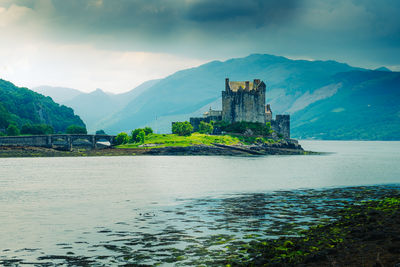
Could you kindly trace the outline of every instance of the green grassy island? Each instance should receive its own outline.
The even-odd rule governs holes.
[[[180,130],[172,129],[177,133],[169,134],[157,134],[149,127],[135,129],[129,135],[124,132],[119,133],[115,138],[112,146],[99,145],[97,147],[102,149],[93,149],[83,144],[72,146],[72,150],[61,147],[53,148],[24,145],[18,146],[0,146],[0,157],[41,157],[64,156],[110,156],[133,155],[220,155],[243,156],[266,155],[276,154],[287,155],[298,155],[309,154],[313,152],[304,151],[295,139],[285,139],[276,135],[265,125],[249,125],[253,127],[249,134],[248,124],[240,124],[231,132],[220,134],[211,134],[212,127],[204,130],[203,133],[197,132],[192,133],[191,127],[189,123],[181,123],[182,128]]]

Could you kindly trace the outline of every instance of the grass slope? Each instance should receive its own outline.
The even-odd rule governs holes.
[[[194,133],[189,136],[181,136],[173,134],[150,134],[145,137],[145,142],[142,144],[134,143],[136,144],[125,144],[117,146],[117,148],[131,148],[144,147],[154,145],[158,147],[165,147],[172,146],[183,147],[197,145],[212,145],[212,143],[216,143],[228,145],[232,145],[237,144],[240,142],[238,138],[227,135],[220,136],[203,134],[198,133]]]

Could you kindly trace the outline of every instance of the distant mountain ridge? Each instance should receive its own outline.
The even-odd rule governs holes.
[[[301,60],[295,61],[282,57],[267,55],[252,55],[245,58],[231,59],[224,62],[214,61],[195,68],[180,71],[169,76],[147,90],[127,105],[108,125],[108,130],[115,131],[126,129],[128,125],[137,126],[142,126],[149,123],[161,131],[168,131],[172,120],[185,120],[191,115],[199,115],[210,106],[218,108],[222,91],[224,87],[224,80],[227,76],[232,80],[250,80],[254,78],[259,78],[265,81],[267,85],[267,100],[271,105],[274,112],[285,113],[297,99],[299,91],[307,91],[310,95],[316,90],[321,88],[330,76],[340,71],[347,71],[356,69],[348,65],[331,61],[305,61]]]
[[[400,74],[396,72],[376,71],[353,67],[346,64],[333,61],[321,61],[291,60],[283,57],[256,54],[243,58],[231,59],[224,62],[214,61],[195,68],[180,71],[167,77],[148,89],[129,103],[109,121],[105,123],[107,131],[116,132],[149,125],[161,132],[169,132],[172,121],[188,120],[190,116],[199,116],[211,106],[216,109],[220,108],[221,92],[224,88],[224,80],[227,76],[233,81],[250,80],[258,77],[267,83],[267,103],[270,103],[274,114],[292,114],[292,137],[301,138],[338,139],[389,140],[399,139],[400,123],[398,113],[400,109],[398,104],[400,99],[398,95],[400,82],[396,82]],[[374,113],[367,112],[363,107],[365,98],[369,98],[369,105],[374,106]],[[363,97],[362,87],[368,83],[369,88],[367,96]],[[323,111],[323,106],[335,107],[328,111]],[[358,91],[357,100],[352,98],[357,94],[352,91]],[[367,129],[375,125],[374,132]],[[386,121],[386,126],[382,127],[382,121]],[[320,112],[325,112],[326,119]],[[392,99],[398,100],[392,103]],[[374,97],[380,95],[379,99]]]
[[[84,92],[78,91],[80,90],[70,88],[62,87],[42,86],[38,86],[40,87],[35,87],[31,89],[36,92],[46,96],[50,96],[53,100],[54,101],[58,103],[62,103],[71,99],[83,93]]]
[[[87,125],[88,131],[94,133],[95,131],[103,128],[102,121],[112,120],[115,113],[119,111],[130,101],[134,99],[139,95],[150,87],[156,84],[160,80],[151,80],[145,82],[133,89],[125,93],[115,94],[109,93],[99,89],[89,93],[82,92],[75,89],[59,87],[41,86],[32,89],[38,92],[42,92],[43,94],[59,100],[60,103],[73,108],[75,112],[80,115]]]
[[[335,84],[341,83],[341,87],[336,94],[329,98],[318,101],[312,104],[305,109],[293,114],[292,120],[293,134],[297,137],[301,138],[332,139],[349,140],[353,139],[362,140],[400,140],[400,73],[396,72],[368,71],[351,71],[334,75],[331,82]]]
[[[77,105],[79,97],[68,102],[86,120],[88,112],[78,107],[92,101],[98,104],[93,106],[91,111],[102,115],[87,121],[93,130],[102,129],[109,133],[117,133],[149,125],[157,132],[171,132],[171,122],[189,120],[189,116],[199,116],[211,107],[215,109],[221,109],[221,92],[224,88],[224,79],[228,77],[232,81],[243,81],[257,78],[263,80],[267,86],[266,98],[274,114],[292,114],[292,136],[296,138],[386,140],[400,140],[400,101],[399,93],[400,89],[399,72],[393,72],[384,67],[374,70],[353,67],[346,64],[330,60],[324,61],[292,60],[284,57],[261,54],[255,54],[242,58],[230,59],[226,61],[213,61],[197,67],[179,71],[165,78],[152,83],[145,83],[140,91],[132,90],[133,97],[121,97],[126,101],[118,103],[105,97],[103,102],[94,97]],[[107,101],[112,108],[107,107]]]
[[[0,128],[5,128],[10,124],[15,124],[20,127],[25,124],[47,124],[52,126],[55,132],[65,132],[66,128],[71,125],[86,126],[79,116],[75,115],[73,110],[71,108],[55,103],[50,97],[46,97],[40,94],[26,88],[16,86],[10,82],[0,79]]]

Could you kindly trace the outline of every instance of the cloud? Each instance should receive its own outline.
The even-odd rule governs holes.
[[[20,86],[25,86],[29,88],[41,85],[65,86],[88,92],[100,88],[112,92],[120,92],[127,91],[148,80],[164,77],[176,71],[205,63],[204,61],[161,53],[103,50],[87,45],[65,45],[42,43],[35,44],[22,44],[16,45],[11,49],[4,49],[3,44],[0,44],[0,78],[16,82]]]
[[[78,69],[82,64],[67,57],[59,59],[58,53],[79,54],[86,65],[103,74],[106,66],[97,67],[89,61],[99,62],[96,57],[91,58],[80,52],[78,47],[90,54],[89,50],[101,57],[107,58],[111,73],[121,78],[114,69],[115,63],[108,55],[120,56],[126,54],[131,62],[137,62],[133,57],[141,58],[140,53],[144,53],[150,63],[142,62],[142,69],[146,69],[147,73],[140,76],[147,77],[151,71],[159,77],[167,73],[158,68],[155,58],[159,58],[163,63],[170,56],[171,64],[160,64],[172,72],[178,68],[211,60],[243,56],[253,53],[268,53],[298,58],[333,59],[364,67],[397,66],[400,61],[400,1],[396,0],[250,0],[244,1],[232,0],[93,0],[0,0],[0,11],[1,49],[6,49],[3,53],[3,62],[11,62],[11,58],[20,63],[8,68],[18,72],[19,68],[40,62],[37,58],[32,62],[32,50],[21,48],[23,44],[39,47],[38,57],[48,58],[44,47],[51,47],[53,57],[66,65],[63,71],[69,71],[66,66],[73,68],[72,64],[78,64]],[[20,53],[13,57],[6,54],[7,49],[12,51],[17,44]],[[124,60],[122,66],[129,68],[133,67]],[[51,72],[51,68],[45,67],[41,62],[39,65]],[[62,47],[69,47],[67,53]],[[51,64],[51,60],[47,59],[46,63]]]
[[[298,52],[304,54],[304,48],[319,51],[323,46],[335,52],[347,47],[351,50],[357,47],[362,49],[366,42],[371,46],[386,45],[390,47],[399,47],[400,35],[400,21],[398,17],[400,10],[400,2],[396,0],[375,1],[371,0],[252,0],[245,1],[225,0],[91,0],[17,0],[13,2],[20,7],[31,10],[25,14],[25,23],[34,24],[41,29],[40,34],[59,42],[85,42],[106,49],[146,51],[153,52],[182,53],[194,56],[214,56],[223,54],[227,56],[265,51],[280,52],[279,47],[283,47],[291,54]],[[11,6],[10,1],[5,0],[3,6]],[[212,46],[216,51],[208,49]]]
[[[32,10],[35,15],[30,17],[35,23],[40,23],[46,34],[61,42],[72,42],[78,39],[100,43],[105,47],[119,49],[129,49],[158,51],[162,50],[181,51],[181,44],[192,46],[192,50],[201,49],[210,42],[225,43],[220,41],[222,34],[224,40],[237,41],[239,35],[254,36],[254,32],[268,25],[284,24],[294,16],[298,1],[292,0],[254,0],[242,1],[222,0],[218,1],[204,0],[169,0],[165,1],[157,0],[90,0],[86,1],[76,0],[15,0],[18,4]]]

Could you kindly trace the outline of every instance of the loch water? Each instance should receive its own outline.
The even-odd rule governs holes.
[[[329,211],[347,203],[372,198],[389,193],[400,192],[400,142],[326,141],[300,141],[305,150],[329,152],[321,155],[242,157],[216,156],[149,156],[50,158],[0,158],[0,265],[24,263],[37,264],[85,264],[103,266],[126,263],[144,264],[183,265],[207,264],[232,252],[229,247],[238,240],[245,242],[252,239],[275,238],[281,235],[289,235],[313,222],[329,218]]]

